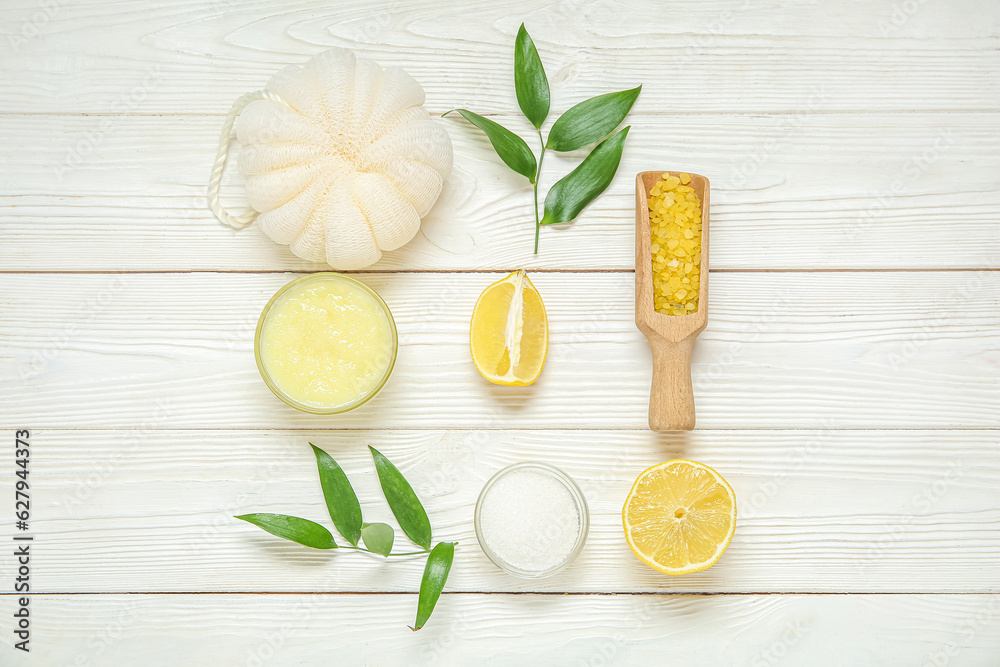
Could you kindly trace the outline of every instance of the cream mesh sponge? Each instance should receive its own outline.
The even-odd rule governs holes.
[[[276,242],[288,245],[294,254],[310,261],[324,261],[339,270],[361,269],[379,261],[383,251],[395,250],[411,240],[439,195],[452,166],[452,145],[446,132],[423,108],[425,97],[422,87],[401,68],[384,68],[343,48],[332,48],[317,55],[301,66],[291,65],[276,73],[264,89],[238,99],[227,119],[209,189],[209,205],[220,220],[238,228],[256,219],[263,231]],[[246,195],[253,210],[233,216],[220,206],[218,192],[234,122],[236,137],[241,145],[237,166],[246,179]]]

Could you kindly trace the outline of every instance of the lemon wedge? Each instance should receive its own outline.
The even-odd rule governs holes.
[[[476,303],[471,320],[470,335],[471,354],[476,367],[483,377],[493,383],[508,386],[528,386],[539,377],[545,362],[548,343],[548,323],[544,305],[540,295],[523,270],[519,270],[492,284],[483,291]]]
[[[676,459],[650,467],[639,475],[626,499],[623,510],[623,524],[628,544],[640,561],[661,573],[679,575],[703,571],[718,561],[732,540],[736,522],[736,502],[733,490],[723,477],[706,465],[688,460]]]

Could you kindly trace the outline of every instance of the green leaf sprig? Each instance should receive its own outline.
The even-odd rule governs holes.
[[[380,555],[384,557],[428,555],[420,587],[417,612],[413,630],[422,628],[432,613],[444,587],[452,565],[455,542],[440,542],[432,549],[432,531],[426,512],[407,480],[387,458],[375,449],[370,447],[381,487],[391,510],[404,534],[420,547],[419,551],[393,552],[394,531],[387,523],[367,523],[363,521],[360,503],[345,472],[327,452],[309,443],[316,457],[321,486],[331,520],[339,533],[350,545],[339,545],[330,531],[319,523],[293,516],[268,513],[254,513],[234,517],[252,524],[274,535],[314,549],[350,549]]]
[[[641,91],[641,85],[635,88],[593,97],[574,106],[560,116],[552,126],[546,140],[541,130],[550,110],[550,90],[541,60],[523,23],[516,36],[514,56],[514,85],[519,108],[538,133],[541,151],[537,158],[522,138],[496,122],[465,109],[453,110],[485,133],[501,160],[514,171],[528,179],[534,189],[535,227],[534,251],[537,255],[541,226],[572,221],[607,188],[613,179],[620,162],[629,126],[608,137],[626,117]],[[538,192],[541,169],[546,151],[566,152],[574,151],[601,141],[577,167],[551,187],[545,198],[543,215],[539,213]]]

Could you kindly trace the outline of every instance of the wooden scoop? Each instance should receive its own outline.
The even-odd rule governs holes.
[[[679,172],[648,171],[639,173],[636,180],[636,296],[635,317],[637,326],[647,339],[652,349],[653,367],[649,412],[649,426],[654,432],[692,430],[695,425],[695,409],[690,368],[692,351],[695,339],[707,324],[708,287],[709,267],[708,261],[709,217],[709,180],[703,176],[691,173],[690,185],[701,201],[702,224],[700,279],[698,310],[688,315],[675,316],[656,312],[654,306],[651,252],[651,231],[647,200],[651,189],[665,172],[679,177]]]

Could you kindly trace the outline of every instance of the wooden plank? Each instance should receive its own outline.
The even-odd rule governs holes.
[[[381,495],[366,444],[374,444],[403,471],[427,508],[436,539],[459,541],[449,591],[811,592],[979,592],[1000,590],[1000,513],[995,498],[1000,479],[999,431],[703,431],[667,436],[645,431],[524,431],[396,430],[384,431],[156,430],[151,426],[127,430],[33,429],[31,474],[36,557],[32,577],[35,592],[294,591],[416,591],[423,567],[423,558],[383,559],[356,553],[316,551],[280,540],[232,517],[249,512],[279,512],[329,523],[309,442],[328,450],[348,473],[368,520],[395,523]],[[541,460],[561,467],[579,482],[591,511],[591,528],[584,552],[564,573],[541,581],[514,579],[491,564],[477,545],[473,523],[475,501],[486,480],[501,468],[521,460]],[[627,548],[621,526],[621,505],[641,469],[678,456],[703,461],[724,475],[737,493],[739,518],[735,538],[721,561],[705,573],[667,578],[640,563]],[[12,580],[13,559],[0,559],[0,576]],[[399,551],[410,544],[398,533]]]
[[[652,3],[628,7],[599,0],[530,1],[511,9],[481,0],[348,0],[322,6],[307,0],[5,1],[0,38],[0,129],[7,148],[0,191],[0,425],[32,429],[32,664],[83,665],[305,664],[328,652],[345,664],[657,664],[667,654],[686,664],[856,664],[993,665],[1000,650],[1000,567],[998,339],[1000,204],[996,27],[1000,6],[988,0],[931,0],[909,3]],[[572,230],[547,230],[539,257],[530,255],[529,191],[500,165],[480,136],[445,118],[456,145],[456,171],[420,237],[361,277],[386,295],[401,327],[400,365],[385,393],[351,416],[318,420],[286,409],[263,388],[252,363],[252,330],[263,302],[296,271],[316,270],[251,229],[234,235],[206,215],[202,192],[218,124],[234,98],[331,44],[407,69],[425,84],[432,113],[465,105],[523,131],[510,86],[511,42],[520,20],[528,22],[552,80],[555,113],[590,95],[644,82],[620,179]],[[706,173],[714,180],[712,311],[693,364],[701,430],[663,437],[644,429],[650,355],[632,321],[631,173],[661,165]],[[454,574],[430,626],[410,633],[422,560],[387,563],[360,554],[312,552],[277,540],[231,518],[235,512],[269,510],[324,517],[309,440],[328,448],[350,473],[369,517],[389,519],[364,445],[374,442],[404,470],[427,505],[438,538],[460,541]],[[522,459],[550,460],[580,480],[594,516],[588,547],[569,571],[541,583],[511,579],[490,564],[476,546],[471,509],[484,480],[505,465]],[[702,460],[726,474],[740,498],[737,538],[716,568],[682,579],[661,577],[633,559],[621,536],[619,506],[638,471],[677,455]],[[534,268],[553,324],[549,364],[539,384],[523,391],[485,386],[467,359],[467,320],[477,294],[503,270]],[[0,621],[5,666],[29,663],[12,647],[15,595],[6,591]],[[935,273],[807,273],[811,270],[946,269]],[[569,160],[546,158],[548,184],[569,168]],[[166,275],[153,272],[228,271],[252,275]],[[0,579],[13,580],[13,558],[0,558]]]
[[[333,653],[340,665],[469,665],[474,664],[649,665],[662,663],[664,654],[683,664],[767,666],[781,664],[809,664],[821,667],[848,664],[993,666],[1000,647],[1000,600],[995,596],[585,596],[444,595],[428,626],[414,634],[404,626],[413,619],[414,596],[344,595],[35,596],[32,601],[34,627],[28,656],[4,646],[6,665],[133,665],[137,655],[150,667],[196,664],[243,665],[312,664],[318,654]],[[2,615],[3,643],[11,644],[10,614]]]
[[[649,85],[639,103],[639,111],[669,113],[800,111],[814,93],[822,92],[824,110],[903,111],[948,109],[985,110],[997,107],[1000,58],[994,44],[998,6],[988,0],[929,0],[909,11],[875,2],[848,8],[835,4],[805,6],[788,0],[764,5],[713,0],[683,10],[669,3],[646,3],[630,7],[583,0],[525,3],[514,16],[504,6],[484,0],[446,3],[354,0],[324,6],[304,1],[282,3],[221,1],[108,3],[101,0],[39,6],[35,0],[6,2],[0,75],[17,94],[3,97],[0,112],[56,112],[222,113],[239,95],[261,87],[282,65],[299,63],[328,46],[345,46],[387,65],[403,65],[424,85],[431,108],[439,112],[461,105],[493,113],[514,109],[511,75],[513,37],[522,19],[527,22],[543,57],[558,111],[610,88],[662,82],[670,85]]]
[[[461,120],[442,119],[455,143],[456,166],[442,197],[417,236],[406,248],[387,254],[375,270],[604,269],[629,270],[633,265],[634,173],[651,168],[687,169],[711,177],[713,188],[712,267],[722,269],[883,268],[975,268],[1000,266],[994,249],[1000,241],[1000,114],[906,114],[816,114],[799,117],[698,115],[656,116],[633,114],[631,136],[619,174],[609,190],[568,229],[543,229],[540,254],[532,255],[533,227],[530,186],[501,164],[485,139]],[[216,117],[43,116],[0,116],[0,133],[7,138],[9,159],[0,188],[0,232],[4,237],[0,271],[85,270],[316,270],[324,266],[302,261],[252,227],[236,233],[212,218],[203,197],[221,119]],[[570,169],[575,161],[547,155],[542,191]],[[238,202],[240,182],[235,173],[225,193],[229,202]],[[500,119],[523,131],[524,120]]]
[[[278,401],[260,380],[252,352],[253,334],[261,307],[291,274],[102,274],[6,274],[0,277],[0,374],[12,380],[0,385],[0,421],[4,426],[133,428],[152,421],[159,428],[442,428],[646,428],[651,352],[633,323],[633,275],[617,273],[537,273],[532,278],[546,302],[550,328],[548,363],[539,381],[528,389],[489,385],[478,376],[468,353],[468,320],[477,296],[498,274],[361,274],[383,296],[394,312],[401,338],[395,373],[379,396],[352,413],[326,418],[300,413]],[[699,425],[704,428],[992,428],[997,426],[1000,272],[764,273],[716,273],[711,280],[709,325],[694,347],[693,375]]]

